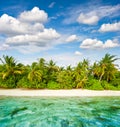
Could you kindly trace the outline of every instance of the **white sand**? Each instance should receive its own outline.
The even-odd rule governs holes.
[[[0,96],[51,96],[58,97],[56,96],[61,97],[66,97],[71,96],[75,97],[75,96],[79,97],[90,96],[120,96],[120,91],[105,90],[101,91],[89,90],[76,89],[68,90],[30,90],[14,89],[0,89]]]

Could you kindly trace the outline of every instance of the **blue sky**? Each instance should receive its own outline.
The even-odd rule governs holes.
[[[44,58],[48,61],[52,58],[58,65],[63,66],[70,65],[74,66],[80,61],[84,59],[88,59],[92,64],[94,61],[98,61],[107,53],[111,53],[109,54],[115,55],[120,58],[120,0],[94,0],[96,1],[90,0],[59,0],[61,1],[53,0],[11,0],[9,1],[5,0],[1,0],[0,5],[0,58],[3,54],[15,57],[19,62],[26,64],[30,64],[34,61],[38,60],[38,58]],[[120,65],[119,59],[116,63]]]

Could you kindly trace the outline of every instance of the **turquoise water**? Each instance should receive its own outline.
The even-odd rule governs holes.
[[[74,97],[70,98],[70,97],[61,98],[53,97],[6,97],[0,97],[0,127],[120,127],[120,97],[81,97],[83,98]]]

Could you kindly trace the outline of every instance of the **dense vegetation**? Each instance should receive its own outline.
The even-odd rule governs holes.
[[[118,66],[113,63],[118,59],[113,55],[107,54],[98,62],[96,62],[92,65],[90,65],[89,61],[85,59],[81,62],[78,63],[77,66],[73,67],[69,66],[65,68],[57,66],[55,62],[51,59],[48,63],[42,58],[40,58],[38,62],[33,62],[32,65],[28,65],[26,66],[21,63],[17,63],[17,61],[11,56],[3,56],[0,60],[1,61],[0,68],[0,88],[19,88],[40,89],[45,89],[43,88],[52,89],[69,89],[82,88],[86,89],[103,90],[103,89],[110,90],[108,89],[116,90],[120,90],[120,72],[117,68],[117,67]]]

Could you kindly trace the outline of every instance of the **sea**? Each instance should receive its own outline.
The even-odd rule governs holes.
[[[1,96],[0,99],[0,127],[120,127],[120,97],[11,97]]]

